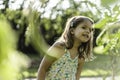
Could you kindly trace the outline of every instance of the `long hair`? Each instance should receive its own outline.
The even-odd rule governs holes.
[[[68,20],[65,27],[64,32],[63,31],[62,35],[57,42],[59,42],[63,44],[64,44],[67,49],[71,49],[72,48],[74,43],[73,34],[72,35],[70,29],[73,28],[75,29],[77,26],[86,20],[90,21],[93,25],[94,24],[93,20],[87,17],[83,16],[75,16],[69,19]],[[88,59],[90,57],[92,53],[91,54],[92,50],[92,45],[93,47],[92,43],[93,44],[92,40],[93,42],[93,32],[91,32],[91,36],[90,40],[86,42],[79,45],[78,50],[79,54],[79,58],[83,58],[81,57],[85,58],[85,55]]]

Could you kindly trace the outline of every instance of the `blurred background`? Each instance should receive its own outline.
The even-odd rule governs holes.
[[[0,0],[0,80],[24,80],[26,79],[31,80],[31,78],[36,78],[37,74],[37,72],[40,62],[44,55],[46,50],[57,40],[63,31],[66,23],[67,19],[73,16],[80,15],[87,16],[93,19],[95,23],[94,27],[95,27],[93,48],[94,46],[93,52],[96,57],[94,61],[86,62],[83,68],[82,72],[81,77],[101,77],[101,80],[105,80],[108,78],[106,77],[111,77],[110,80],[120,80],[119,75],[120,77],[120,34],[120,6],[119,2],[120,0]]]

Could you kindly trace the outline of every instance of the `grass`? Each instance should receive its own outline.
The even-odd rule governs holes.
[[[111,74],[111,58],[107,55],[96,54],[95,57],[96,55],[96,59],[94,61],[86,62],[83,67],[83,69],[81,75],[83,77],[93,77],[102,76],[103,77],[112,75]],[[40,63],[40,58],[37,54],[37,56],[33,55],[29,55],[29,56],[32,60],[32,65],[27,69],[22,72],[22,75],[26,78],[36,77],[38,68]],[[117,65],[117,66],[119,70],[118,70],[117,74],[119,74],[120,76],[120,67],[119,69],[120,66],[120,65]],[[119,58],[118,62],[120,60]]]
[[[107,55],[96,54],[96,58],[97,57],[95,60],[90,62],[86,62],[84,66],[82,71],[81,76],[86,77],[87,76],[91,77],[92,76],[96,77],[97,76],[101,76],[105,77],[106,76],[110,76],[112,73],[112,66],[111,68],[112,64],[111,65],[112,61],[111,63],[111,57]],[[120,75],[120,67],[119,69],[120,65],[117,64],[119,64],[119,60],[120,60],[118,57],[118,61],[117,59],[116,64],[113,65],[116,66],[115,71],[116,69],[116,74],[119,75]]]

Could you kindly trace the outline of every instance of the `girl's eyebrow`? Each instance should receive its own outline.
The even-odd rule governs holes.
[[[85,24],[82,26],[84,26],[92,30],[94,30],[94,28],[92,27],[87,27],[89,26]]]
[[[83,26],[90,27],[88,25],[84,24]]]

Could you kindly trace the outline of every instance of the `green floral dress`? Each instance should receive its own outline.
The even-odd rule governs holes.
[[[73,59],[71,59],[70,54],[68,50],[66,50],[66,53],[60,58],[53,63],[49,69],[47,73],[46,78],[45,80],[76,80],[76,75],[78,64],[78,56]]]

